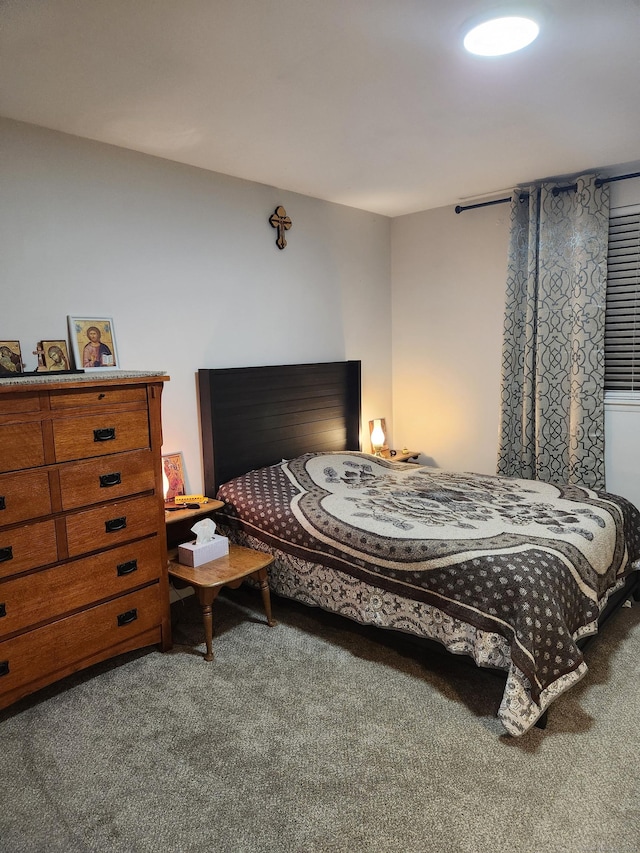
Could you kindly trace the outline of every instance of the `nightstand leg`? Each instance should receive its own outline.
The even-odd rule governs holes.
[[[213,660],[212,642],[213,634],[212,605],[202,605],[202,614],[205,633],[206,648],[206,652],[204,655],[204,660],[209,662]]]
[[[267,618],[268,625],[273,628],[277,623],[272,618],[271,609],[270,592],[268,582],[267,570],[266,567],[256,571],[252,576],[259,582],[265,611]]]
[[[209,588],[196,588],[196,592],[202,611],[202,615],[205,634],[206,652],[204,655],[204,660],[209,662],[213,660],[212,642],[213,636],[213,629],[212,606],[219,592],[218,588],[213,589]]]

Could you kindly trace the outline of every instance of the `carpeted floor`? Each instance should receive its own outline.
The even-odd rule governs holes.
[[[0,714],[0,852],[5,853],[197,853],[365,853],[638,853],[640,849],[640,606],[622,609],[587,652],[590,674],[551,707],[548,729],[514,739],[506,736],[495,715],[503,688],[502,680],[450,655],[426,655],[385,633],[359,627],[332,616],[278,599],[273,601],[277,627],[264,625],[259,593],[243,588],[220,598],[215,605],[214,663],[202,661],[200,612],[193,597],[174,604],[174,650],[164,655],[155,650],[133,653],[66,680]]]

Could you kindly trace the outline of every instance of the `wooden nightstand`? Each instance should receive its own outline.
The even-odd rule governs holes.
[[[270,595],[267,576],[267,567],[274,559],[271,555],[233,544],[229,544],[229,554],[196,567],[185,566],[177,562],[177,549],[171,552],[168,567],[169,576],[193,587],[201,607],[205,632],[206,646],[205,661],[213,660],[212,642],[213,631],[212,606],[223,586],[238,588],[246,577],[252,577],[259,583],[268,624],[271,628],[276,624],[271,615]]]
[[[388,450],[382,452],[382,457],[391,461],[407,461],[417,459],[420,453],[419,451],[411,451],[407,450],[399,451],[394,451]]]

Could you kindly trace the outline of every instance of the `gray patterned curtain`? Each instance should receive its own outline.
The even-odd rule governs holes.
[[[594,489],[604,489],[604,323],[606,288],[609,198],[608,184],[596,188],[596,175],[585,175],[577,179],[577,190],[553,194],[554,184],[543,184],[513,191],[503,348],[501,417],[498,474],[551,482],[578,483]]]

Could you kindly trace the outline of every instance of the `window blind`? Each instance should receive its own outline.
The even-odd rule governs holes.
[[[631,207],[619,208],[610,210],[607,268],[606,320],[605,325],[605,391],[640,391],[640,205]]]

